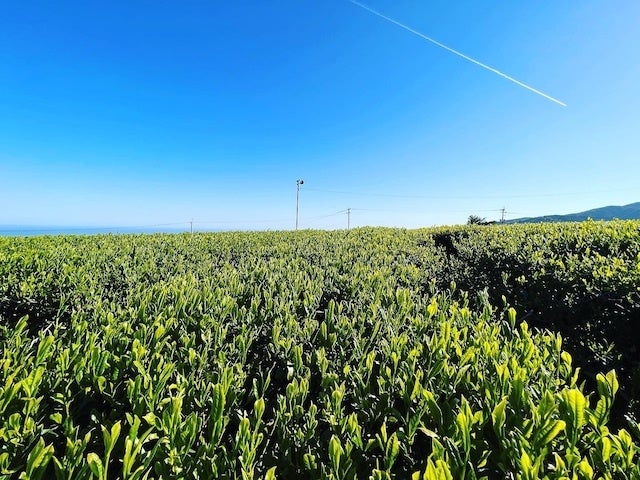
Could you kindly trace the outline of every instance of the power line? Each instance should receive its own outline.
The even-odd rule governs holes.
[[[562,192],[531,194],[501,195],[465,195],[453,196],[431,195],[423,195],[401,194],[377,192],[348,191],[307,188],[308,191],[341,195],[349,195],[369,197],[383,197],[396,198],[419,199],[444,200],[466,199],[470,200],[493,199],[530,198],[560,197],[567,196],[589,195],[599,193],[622,192],[636,190],[638,188],[613,189],[576,192]]]
[[[198,221],[194,221],[194,224],[235,224],[258,223],[273,223],[286,222],[290,221],[290,218],[280,218],[278,219],[266,219],[244,220],[214,220]]]
[[[347,212],[347,208],[339,211],[328,214],[305,218],[306,221],[311,220],[316,220],[320,219],[327,218],[343,214],[343,213]]]

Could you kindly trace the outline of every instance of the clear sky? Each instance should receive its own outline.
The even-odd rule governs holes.
[[[346,213],[326,216],[352,207],[351,225],[423,226],[464,223],[471,213],[496,220],[505,206],[508,218],[572,212],[640,201],[640,1],[470,1],[367,0],[363,3],[447,45],[512,76],[568,104],[564,108],[468,62],[344,0],[124,1],[2,1],[0,20],[0,224],[140,226],[193,221],[201,228],[264,229],[294,228],[297,178],[305,179],[300,192],[300,225],[305,228],[345,228]]]

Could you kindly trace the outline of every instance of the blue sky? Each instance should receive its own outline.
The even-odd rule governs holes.
[[[0,224],[141,226],[195,221],[198,228],[285,229],[295,226],[296,178],[305,179],[300,196],[300,223],[303,228],[345,228],[346,213],[332,214],[352,207],[352,225],[424,226],[463,223],[471,213],[495,220],[504,206],[508,218],[579,211],[600,206],[640,201],[640,3],[636,1],[507,2],[372,0],[363,3],[443,43],[504,72],[568,104],[564,108],[437,47],[344,0],[210,1],[163,2],[158,0],[129,2],[5,2],[0,9],[0,210]]]

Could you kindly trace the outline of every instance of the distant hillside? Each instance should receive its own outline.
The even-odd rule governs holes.
[[[583,221],[590,218],[594,220],[608,220],[619,219],[623,220],[630,219],[640,219],[640,202],[636,202],[628,205],[620,206],[608,206],[577,213],[562,215],[550,215],[538,217],[529,217],[510,220],[504,223],[530,223],[553,222],[564,222]]]

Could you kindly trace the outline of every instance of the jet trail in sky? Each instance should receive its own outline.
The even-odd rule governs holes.
[[[395,20],[355,0],[347,0],[351,3],[373,14],[398,26],[441,48],[446,50],[470,62],[475,64],[508,80],[557,104],[566,107],[567,105],[561,101],[542,92],[504,73],[462,53],[439,42],[415,30],[410,27]]]

